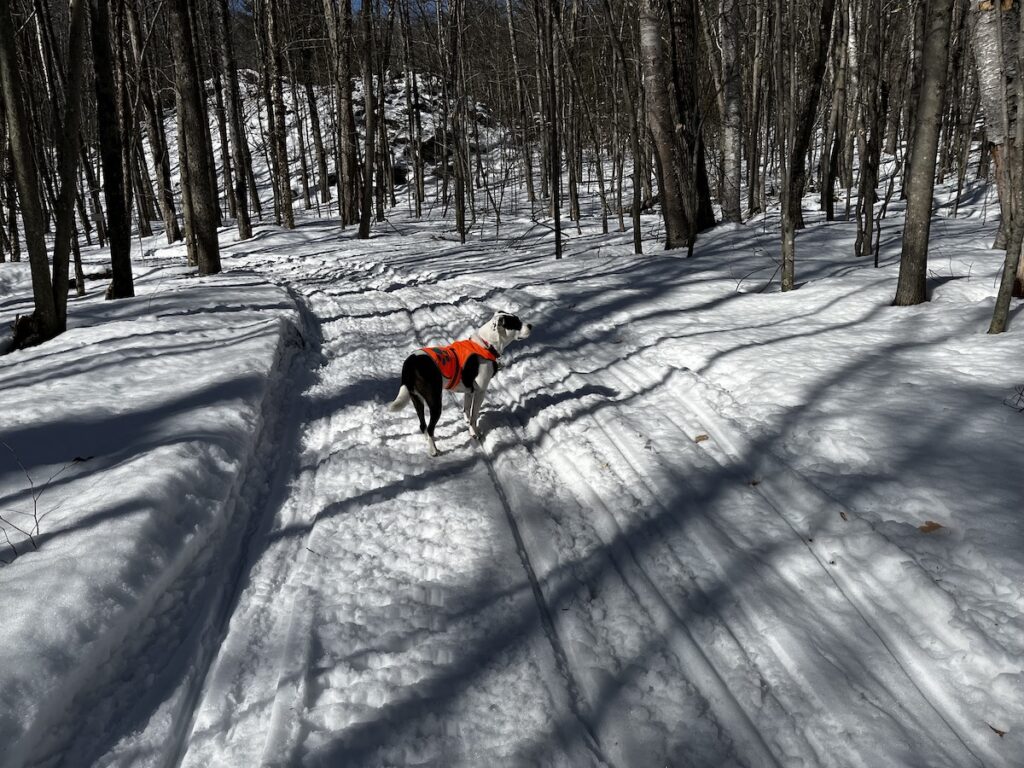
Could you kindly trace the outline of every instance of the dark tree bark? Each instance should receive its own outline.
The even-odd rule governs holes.
[[[18,61],[14,26],[8,2],[0,2],[0,86],[2,90],[15,180],[19,197],[26,245],[29,257],[35,307],[32,318],[31,341],[45,341],[60,333],[59,319],[54,299],[46,249],[44,216],[42,207],[39,180],[34,162],[35,150],[29,115],[25,105],[22,81]]]
[[[560,203],[561,154],[558,126],[558,106],[555,75],[556,67],[556,53],[554,29],[557,22],[555,4],[558,0],[548,0],[544,17],[545,23],[544,31],[546,54],[546,73],[548,97],[549,150],[551,185],[551,212],[554,223],[555,237],[555,259],[562,259],[562,239]]]
[[[220,64],[227,80],[227,104],[228,130],[235,170],[235,185],[228,193],[234,197],[239,240],[247,240],[252,236],[247,179],[247,174],[251,176],[251,160],[247,153],[242,118],[242,105],[230,28],[230,13],[228,0],[218,0],[219,11],[216,15],[216,23]]]
[[[364,100],[365,126],[363,167],[362,202],[360,213],[358,235],[360,239],[369,239],[373,212],[374,172],[376,153],[376,100],[374,90],[374,28],[372,16],[372,2],[364,2],[361,13],[364,33],[363,54],[361,58]]]
[[[305,99],[308,106],[310,125],[314,148],[315,159],[317,170],[317,181],[318,195],[320,202],[329,202],[331,197],[326,155],[320,119],[318,101],[312,83],[312,55],[308,53],[304,60],[305,68]]]
[[[1011,223],[1007,237],[1007,247],[1003,270],[988,333],[995,334],[1005,331],[1009,320],[1009,310],[1011,298],[1024,296],[1024,261],[1021,257],[1021,250],[1024,245],[1024,119],[1020,119],[1024,111],[1024,78],[1019,77],[1024,71],[1024,51],[1019,44],[1024,38],[1024,16],[1016,6],[1017,13],[1014,19],[1018,23],[1015,65],[1015,99],[1004,106],[1004,131],[1008,136],[1011,108],[1014,113],[1012,141],[1005,142],[1007,156],[1003,158],[1005,179],[1004,186],[1010,197],[1003,209],[1010,212]],[[1003,9],[999,7],[996,13],[1001,13]],[[1010,102],[1008,92],[1005,101]]]
[[[273,110],[271,124],[271,135],[272,149],[275,159],[275,172],[277,176],[283,225],[289,229],[293,229],[295,224],[287,146],[287,124],[283,93],[283,58],[281,37],[279,27],[277,0],[263,0],[268,48],[267,59],[270,69],[269,76],[272,90]]]
[[[642,0],[640,8],[640,50],[644,73],[645,100],[648,126],[652,134],[656,156],[661,208],[666,232],[666,249],[674,249],[689,246],[693,235],[691,217],[687,214],[683,178],[685,159],[679,156],[686,151],[677,140],[671,102],[672,91],[666,76],[667,53],[664,38],[664,10],[659,0]]]
[[[206,150],[209,129],[202,100],[202,85],[197,70],[188,0],[169,0],[172,51],[174,56],[177,103],[182,129],[181,138],[183,146],[178,149],[188,167],[188,193],[191,198],[191,211],[186,212],[190,217],[195,240],[196,254],[200,275],[217,274],[221,269],[217,225],[216,190],[210,187],[211,172],[209,155]]]
[[[77,243],[77,233],[75,225],[75,200],[77,192],[77,167],[81,126],[81,93],[82,89],[86,8],[84,0],[71,0],[69,7],[69,46],[63,117],[63,128],[58,155],[60,189],[56,212],[56,226],[53,255],[53,283],[54,297],[60,331],[66,330],[67,318],[67,298],[69,283],[69,261],[72,245]],[[75,283],[81,288],[80,280]]]
[[[103,176],[103,188],[107,214],[107,222],[112,270],[112,281],[108,295],[111,299],[134,297],[134,287],[131,263],[131,228],[125,187],[122,138],[112,51],[110,41],[109,9],[107,0],[90,0],[92,42],[98,129]]]
[[[899,279],[894,304],[900,306],[912,305],[926,301],[926,276],[927,254],[933,198],[935,168],[947,73],[947,55],[953,0],[930,0],[926,23],[926,36],[922,62],[922,79],[907,182],[907,210],[903,238]]]
[[[357,143],[352,96],[352,11],[350,2],[341,2],[340,14],[331,0],[323,0],[331,59],[334,65],[334,88],[336,105],[335,126],[338,159],[337,182],[339,211],[343,227],[359,221],[359,206],[360,196],[358,190],[356,148]]]
[[[877,190],[885,116],[882,104],[885,99],[885,84],[882,79],[881,66],[882,55],[881,0],[863,0],[862,11],[862,41],[861,88],[862,94],[861,125],[858,134],[861,171],[857,207],[858,230],[855,245],[855,255],[859,257],[870,255],[875,222],[874,207],[878,197]]]
[[[684,203],[691,223],[690,254],[697,234],[715,225],[715,220],[707,171],[703,133],[703,117],[698,96],[698,83],[699,15],[696,0],[668,0],[668,8],[672,45],[672,81],[675,85],[675,99],[673,103],[673,117],[678,141],[683,149],[679,157],[684,164],[680,177],[683,182]]]
[[[796,63],[797,52],[793,49],[796,9],[790,8],[788,15],[783,12],[781,0],[776,0],[777,46],[776,75],[779,79],[779,136],[784,137],[782,171],[782,291],[795,289],[795,231],[803,226],[802,200],[806,179],[807,156],[814,125],[828,53],[835,4],[835,0],[823,0],[817,20],[817,37],[809,68],[804,79],[807,93],[801,95]]]
[[[634,251],[637,255],[643,252],[640,220],[641,204],[641,190],[640,167],[641,158],[638,111],[636,107],[629,75],[628,61],[621,41],[616,30],[616,23],[609,0],[603,0],[604,16],[606,21],[608,37],[612,45],[618,71],[621,79],[622,93],[625,99],[630,131],[630,146],[633,164],[632,178],[633,182],[631,215],[632,219]],[[622,180],[622,168],[620,164],[619,188],[621,196]]]
[[[163,124],[163,114],[153,86],[152,66],[148,57],[142,32],[143,19],[138,16],[135,2],[128,2],[126,6],[128,27],[132,45],[133,55],[139,78],[140,99],[143,105],[150,148],[157,175],[157,199],[168,244],[182,240],[182,233],[177,217],[171,178],[169,154]]]

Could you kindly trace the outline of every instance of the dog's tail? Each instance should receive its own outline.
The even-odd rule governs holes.
[[[398,411],[407,405],[411,399],[411,394],[407,385],[402,384],[396,398],[389,406],[389,410],[394,411]]]

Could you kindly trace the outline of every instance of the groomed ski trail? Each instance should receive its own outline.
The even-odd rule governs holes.
[[[511,765],[603,765],[571,711],[556,665],[500,503],[481,456],[464,450],[430,460],[420,439],[412,443],[403,436],[415,423],[408,412],[390,420],[383,416],[384,393],[393,395],[402,358],[417,340],[405,306],[373,286],[384,272],[375,264],[342,267],[304,259],[293,274],[285,273],[321,319],[325,362],[314,385],[304,395],[307,405],[301,457],[268,532],[266,551],[255,564],[208,682],[181,765],[198,765],[228,759],[232,764],[281,765],[480,764],[481,759]],[[283,264],[277,260],[271,267],[280,277]]]
[[[782,765],[873,766],[903,762],[933,766],[1008,765],[1004,756],[981,740],[967,704],[951,700],[934,665],[895,616],[905,607],[895,595],[877,611],[868,604],[885,585],[872,580],[871,552],[881,539],[714,408],[727,395],[691,371],[664,365],[653,356],[592,344],[588,335],[562,342],[587,348],[589,355],[569,360],[543,350],[543,334],[521,355],[514,345],[487,398],[482,448],[470,441],[455,399],[447,398],[437,435],[442,457],[429,460],[412,411],[385,415],[404,356],[413,348],[462,335],[497,308],[517,311],[540,326],[559,309],[553,288],[526,280],[508,289],[474,273],[479,264],[440,260],[426,272],[405,251],[385,267],[350,243],[294,260],[267,248],[248,263],[294,286],[322,324],[324,364],[308,391],[302,455],[289,486],[280,490],[266,553],[256,562],[207,685],[181,765],[201,765],[228,755],[252,765],[475,765]],[[883,568],[900,557],[882,541]]]

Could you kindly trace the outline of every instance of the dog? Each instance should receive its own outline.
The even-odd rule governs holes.
[[[421,433],[425,434],[431,456],[439,455],[434,438],[434,430],[440,417],[443,390],[465,393],[463,410],[471,436],[479,440],[478,418],[487,388],[499,367],[499,359],[506,346],[513,341],[527,338],[532,330],[532,324],[524,323],[517,315],[498,311],[489,321],[474,332],[469,338],[454,342],[447,347],[426,347],[413,352],[403,363],[400,391],[389,407],[393,411],[398,411],[412,401],[418,415]],[[425,408],[429,410],[429,423],[425,418]]]

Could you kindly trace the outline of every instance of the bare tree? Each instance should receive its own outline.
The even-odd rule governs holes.
[[[781,153],[782,291],[795,289],[795,230],[803,227],[802,200],[806,179],[806,160],[813,130],[829,48],[835,0],[821,0],[819,13],[811,19],[817,23],[809,29],[802,29],[798,23],[796,7],[785,8],[782,0],[775,0],[775,30],[778,133]],[[811,63],[809,67],[798,66],[798,57]],[[809,45],[811,54],[806,57]]]
[[[97,119],[103,175],[103,188],[107,214],[107,225],[113,274],[109,294],[110,298],[124,298],[135,296],[131,264],[131,227],[126,196],[120,116],[117,103],[113,56],[110,40],[109,8],[107,0],[90,0],[92,41]]]
[[[192,200],[185,213],[191,220],[191,228],[194,234],[197,260],[200,274],[206,275],[218,273],[221,269],[217,224],[218,216],[215,188],[211,188],[211,158],[207,150],[209,125],[207,121],[202,98],[202,85],[197,68],[188,0],[168,0],[170,11],[171,45],[175,63],[175,78],[178,114],[182,130],[179,151],[182,161],[188,168],[187,191]]]
[[[362,17],[364,38],[363,45],[363,54],[361,58],[365,118],[362,198],[358,234],[359,239],[369,239],[373,213],[373,187],[376,151],[376,100],[374,86],[374,64],[375,44],[372,2],[364,2],[361,13]]]
[[[673,93],[666,72],[668,56],[664,38],[664,4],[658,0],[642,0],[640,8],[640,48],[644,74],[644,90],[648,125],[652,133],[656,155],[661,208],[666,230],[666,248],[673,249],[690,245],[692,234],[692,220],[687,214],[684,187],[686,182],[680,177],[684,170],[684,161],[679,155],[686,150],[677,141],[671,101]]]
[[[15,180],[19,197],[26,247],[29,257],[35,308],[31,320],[26,322],[21,333],[25,343],[49,340],[61,332],[59,319],[53,293],[46,248],[44,215],[42,206],[40,184],[34,161],[36,152],[29,115],[24,100],[24,91],[19,67],[14,25],[9,2],[0,2],[0,86],[2,90]]]
[[[1007,93],[1002,103],[1003,125],[1004,134],[1007,138],[1007,151],[1002,163],[1003,189],[1009,198],[1003,207],[1004,213],[1009,213],[1010,222],[1003,270],[989,331],[994,334],[1003,332],[1008,325],[1010,297],[1024,295],[1024,262],[1021,258],[1021,249],[1024,245],[1024,118],[1024,80],[1020,76],[1024,71],[1024,48],[1020,45],[1024,38],[1024,16],[1016,6],[1016,17],[1010,17],[1017,22],[1015,73],[1016,99],[1011,102]],[[999,15],[1007,10],[1000,5],[996,9],[999,48],[1005,47]],[[1011,107],[1014,112],[1012,140],[1010,139]],[[998,50],[1002,60],[1003,50]]]
[[[252,174],[251,160],[245,150],[245,135],[242,120],[242,103],[238,81],[230,25],[230,13],[228,0],[218,0],[219,10],[215,18],[221,69],[224,71],[227,81],[227,121],[233,161],[236,173],[234,188],[227,192],[234,197],[239,238],[244,241],[252,236],[248,189],[246,176]]]
[[[915,126],[907,183],[907,211],[904,229],[899,280],[894,304],[902,306],[917,304],[927,300],[926,289],[926,266],[937,152],[947,73],[947,50],[949,39],[953,0],[930,0],[926,22],[926,36],[922,62],[922,83],[916,112],[917,122]]]

